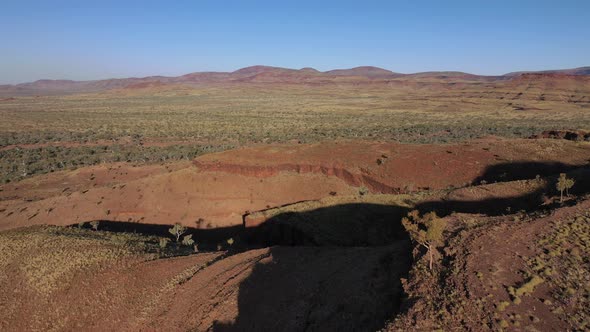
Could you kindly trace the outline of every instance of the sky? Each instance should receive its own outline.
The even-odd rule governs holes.
[[[513,71],[571,68],[590,65],[590,0],[546,0],[392,1],[309,1],[305,0],[243,1],[122,1],[1,0],[0,13],[0,84],[12,84],[43,79],[62,79],[85,80],[159,75],[176,76],[199,71],[231,71],[251,65],[266,65],[293,68],[312,67],[323,70],[369,65],[404,73],[451,70],[488,75],[502,74]]]

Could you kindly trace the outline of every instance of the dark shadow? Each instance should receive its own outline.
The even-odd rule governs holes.
[[[237,226],[214,228],[198,228],[186,227],[186,231],[183,235],[193,234],[192,238],[199,246],[199,250],[215,250],[220,243],[224,248],[227,247],[226,240],[230,238],[236,238],[243,233],[243,226],[237,224]],[[105,220],[97,220],[99,223],[98,229],[101,231],[106,231],[120,233],[135,233],[144,235],[164,237],[172,239],[172,235],[168,231],[173,225],[146,224],[142,223]],[[82,227],[87,229],[91,228],[89,220]],[[79,224],[73,224],[68,227],[79,227]]]
[[[404,293],[401,284],[401,278],[406,278],[411,267],[411,243],[399,220],[409,211],[407,207],[372,204],[345,204],[307,211],[283,213],[270,218],[257,227],[246,230],[245,237],[250,245],[259,247],[272,246],[264,257],[255,263],[249,276],[239,285],[238,316],[234,322],[214,322],[213,331],[300,331],[307,330],[330,331],[374,331],[384,327],[386,321],[394,318],[399,312]],[[519,179],[535,179],[536,174],[546,177],[547,184],[537,190],[515,197],[486,199],[475,201],[446,199],[419,204],[416,208],[423,212],[434,210],[441,216],[453,211],[497,215],[512,213],[521,210],[531,211],[549,206],[541,206],[543,195],[556,196],[557,173],[564,172],[577,181],[571,194],[581,195],[590,192],[590,169],[557,163],[517,163],[492,166],[480,179],[504,181]]]
[[[561,173],[569,172],[580,167],[581,166],[570,165],[559,162],[508,162],[490,166],[489,166],[482,175],[476,178],[473,182],[474,185],[478,185],[483,182],[487,183],[502,182],[529,179],[533,179],[538,175],[544,177]]]
[[[424,202],[417,205],[416,209],[422,212],[427,212],[432,211],[436,212],[438,216],[446,216],[454,212],[464,213],[481,214],[489,216],[496,216],[514,213],[520,211],[525,211],[527,212],[539,209],[543,202],[544,190],[540,190],[523,196],[504,198],[495,198],[476,201],[448,200],[441,200]],[[547,209],[552,206],[546,206]]]
[[[239,312],[236,321],[230,323],[214,322],[213,331],[301,331],[305,330],[336,331],[378,330],[399,310],[403,293],[401,278],[406,278],[412,263],[410,238],[399,221],[409,211],[406,207],[372,204],[344,204],[296,213],[283,213],[269,219],[259,226],[247,230],[244,237],[251,246],[265,247],[272,246],[263,259],[255,263],[249,276],[239,287],[238,304]]]
[[[237,320],[230,322],[214,322],[212,331],[375,331],[384,327],[386,321],[395,316],[399,309],[403,292],[400,278],[406,277],[411,265],[408,242],[395,245],[376,247],[285,247],[278,246],[268,249],[268,256],[254,265],[248,278],[241,283],[239,287]]]
[[[519,196],[492,198],[480,200],[461,200],[444,198],[444,199],[420,203],[415,208],[422,212],[434,211],[440,216],[444,216],[454,212],[484,214],[490,216],[495,216],[514,213],[520,211],[528,212],[543,209],[551,209],[564,205],[555,200],[548,204],[548,197],[554,197],[559,195],[556,185],[559,173],[566,173],[568,177],[575,180],[574,187],[570,189],[570,194],[580,196],[590,193],[590,166],[575,166],[558,163],[516,163],[511,166],[507,164],[492,166],[481,178],[493,178],[498,172],[512,169],[521,171],[511,177],[519,180],[526,179],[535,179],[536,175],[540,173],[545,175],[549,172],[554,171],[553,175],[543,177],[547,184],[538,189]],[[564,204],[576,204],[571,199]],[[530,170],[529,177],[525,176],[525,170]]]
[[[246,230],[245,239],[252,245],[264,247],[279,245],[298,246],[302,245],[315,246],[374,246],[391,244],[403,240],[408,240],[408,236],[400,222],[401,218],[407,215],[409,208],[398,206],[363,203],[330,206],[303,212],[286,212],[270,218],[258,227]]]

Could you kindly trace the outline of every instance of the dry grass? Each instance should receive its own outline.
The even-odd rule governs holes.
[[[60,287],[68,284],[75,273],[84,270],[101,269],[120,262],[125,258],[132,258],[151,259],[156,257],[147,253],[148,248],[154,245],[155,240],[148,237],[124,233],[92,232],[94,231],[68,228],[44,226],[16,230],[0,233],[0,269],[4,271],[11,270],[18,275],[23,277],[29,287],[42,295],[48,295]],[[8,274],[0,274],[0,283],[6,282],[2,278]]]
[[[542,238],[537,244],[543,249],[543,253],[537,257],[531,258],[528,262],[532,270],[543,277],[555,290],[552,299],[548,301],[554,313],[562,316],[574,328],[580,330],[590,329],[590,263],[589,259],[590,255],[590,212],[586,211],[572,218],[564,220],[555,220],[553,227],[553,231]]]
[[[264,88],[248,86],[231,88],[206,87],[193,90],[188,95],[156,96],[95,95],[60,97],[20,98],[0,104],[3,121],[0,128],[5,145],[17,143],[37,143],[47,141],[112,139],[127,136],[164,139],[191,139],[219,143],[243,143],[299,139],[311,141],[337,137],[425,140],[427,135],[449,129],[451,133],[444,134],[441,139],[464,139],[480,134],[527,135],[537,128],[574,127],[590,127],[590,118],[580,105],[552,101],[522,100],[521,103],[543,109],[532,111],[515,111],[504,95],[509,93],[495,90],[492,96],[485,86],[468,93],[455,90],[449,92],[413,91],[380,87],[314,87],[296,86]],[[21,133],[18,138],[11,134]]]
[[[504,86],[492,87],[475,83],[465,88],[450,88],[445,85],[435,88],[339,85],[317,86],[293,85],[252,85],[208,86],[162,94],[126,94],[114,93],[45,97],[21,97],[0,103],[0,149],[0,181],[14,181],[30,175],[112,161],[148,163],[192,158],[199,154],[251,144],[293,141],[313,142],[343,138],[389,140],[417,143],[441,143],[462,141],[481,136],[527,137],[546,129],[590,128],[590,116],[587,103],[563,99],[559,90],[548,91],[529,86],[524,93]],[[13,145],[41,144],[35,149],[15,149]],[[581,87],[577,94],[584,96],[590,93]],[[149,146],[150,141],[170,146]],[[43,146],[57,141],[58,147]],[[70,143],[82,144],[86,146],[75,146]],[[516,105],[526,110],[517,110]]]

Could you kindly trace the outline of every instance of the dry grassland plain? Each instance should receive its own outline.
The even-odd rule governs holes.
[[[107,162],[127,161],[141,164],[193,158],[204,153],[224,150],[245,145],[285,142],[309,143],[338,139],[355,139],[393,141],[408,143],[442,143],[459,142],[490,135],[505,137],[526,137],[551,129],[590,129],[590,83],[571,78],[541,78],[524,78],[498,82],[480,82],[423,78],[419,80],[402,79],[377,82],[314,84],[262,83],[206,84],[201,86],[167,85],[134,89],[124,88],[97,93],[62,96],[33,96],[2,99],[0,103],[0,173],[2,182],[13,181],[31,175]]]

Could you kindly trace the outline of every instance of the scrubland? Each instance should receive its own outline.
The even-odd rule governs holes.
[[[127,161],[141,164],[193,158],[204,153],[225,150],[246,145],[285,142],[309,143],[339,139],[355,139],[393,141],[408,143],[443,143],[458,142],[491,135],[510,138],[527,137],[551,129],[590,129],[590,112],[587,103],[562,101],[559,97],[539,99],[544,90],[523,93],[506,87],[494,89],[477,84],[464,88],[414,88],[378,86],[301,86],[293,84],[265,86],[248,85],[196,87],[182,92],[164,92],[121,90],[85,95],[32,97],[20,97],[0,102],[0,130],[1,182],[12,181],[31,175],[107,162]]]

